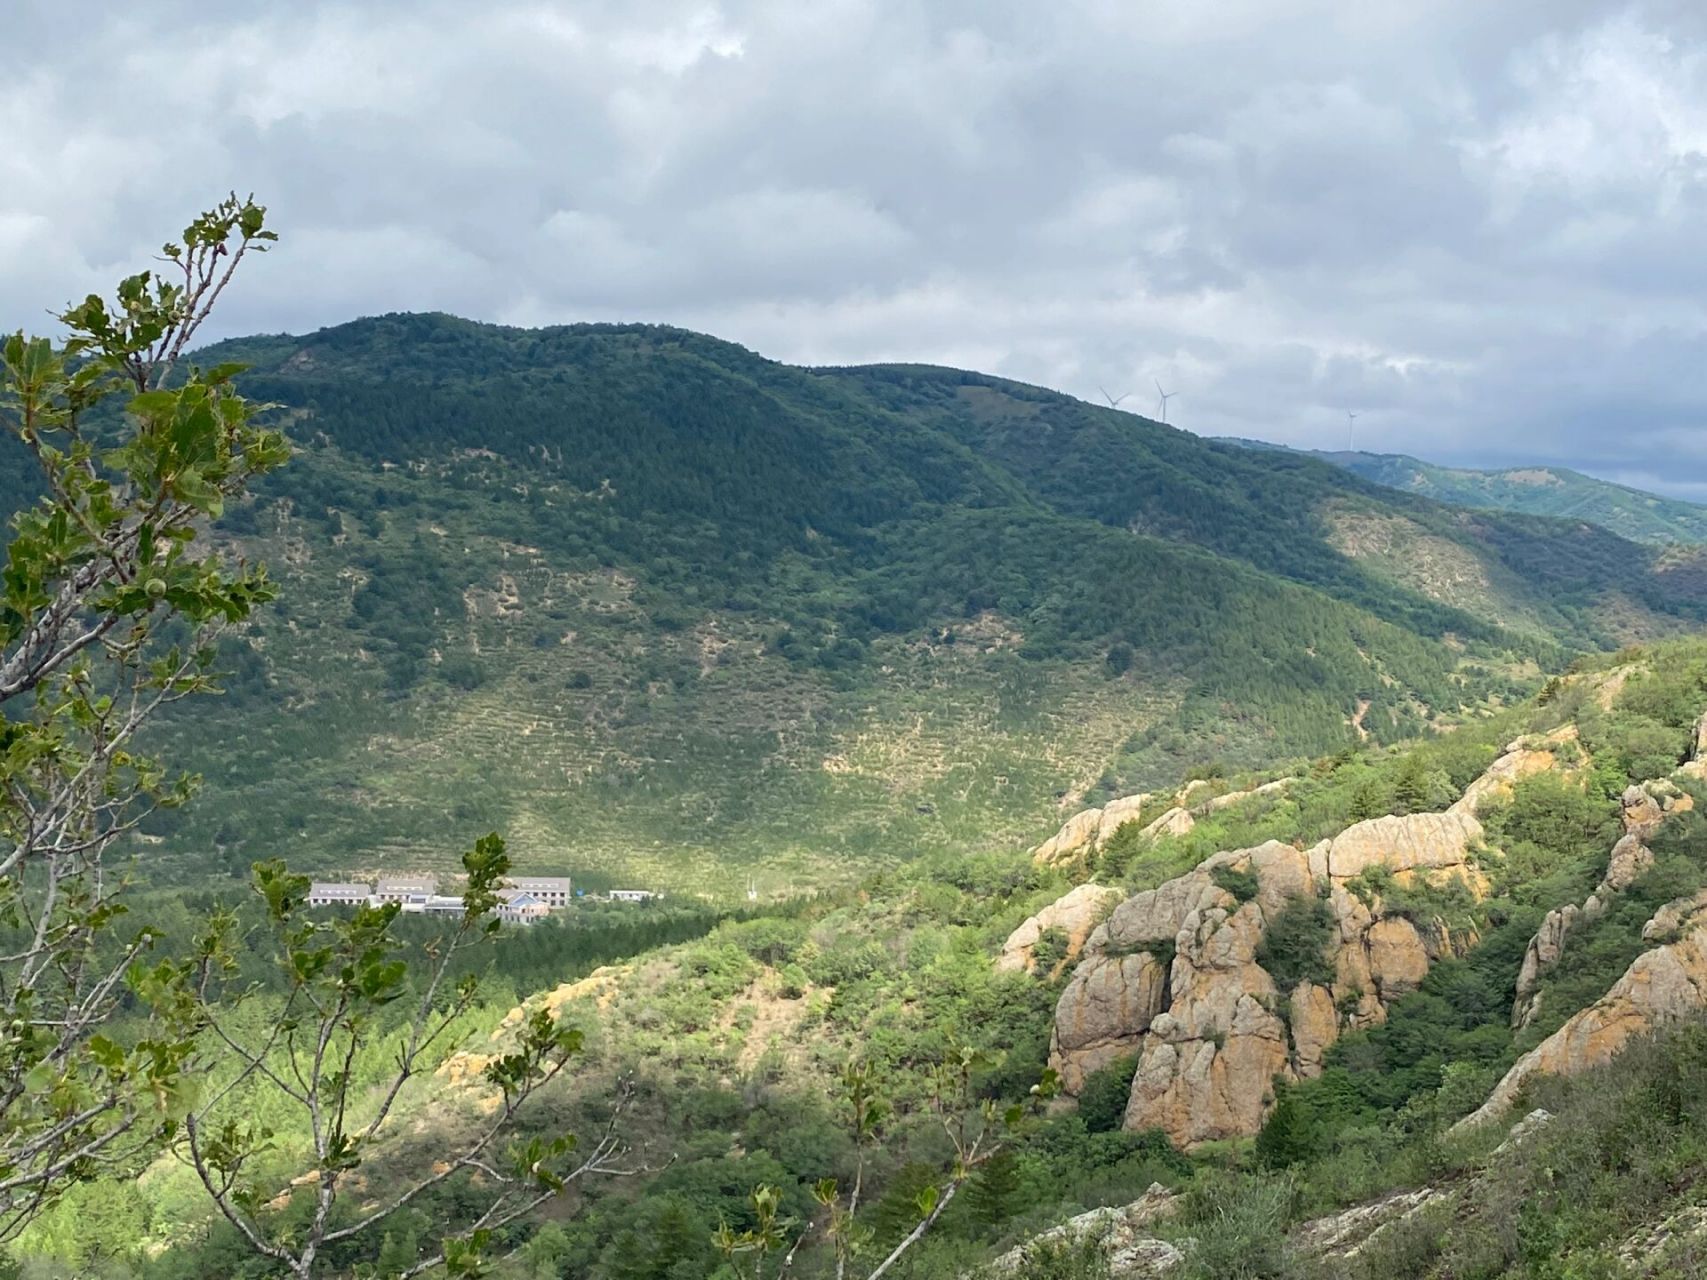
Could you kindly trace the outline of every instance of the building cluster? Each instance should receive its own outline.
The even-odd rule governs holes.
[[[309,907],[397,904],[405,914],[460,915],[464,908],[460,894],[441,894],[436,876],[382,876],[371,882],[312,882],[307,899]],[[505,879],[496,913],[505,924],[531,925],[564,908],[578,895],[572,888],[571,877],[513,875]],[[610,901],[642,903],[657,896],[647,890],[613,890],[607,895]]]

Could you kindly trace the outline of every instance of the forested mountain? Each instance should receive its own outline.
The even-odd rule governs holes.
[[[1453,504],[1575,519],[1595,524],[1631,540],[1654,544],[1707,542],[1707,507],[1642,491],[1552,465],[1483,470],[1444,467],[1406,455],[1351,451],[1306,451],[1312,456],[1344,468],[1375,483]],[[1265,443],[1239,440],[1231,442],[1262,449],[1275,448]]]
[[[1460,510],[1381,488],[1314,459],[1239,448],[1002,379],[938,368],[798,369],[697,334],[646,325],[505,329],[434,315],[392,315],[318,332],[224,342],[198,358],[247,362],[244,390],[276,405],[299,454],[220,527],[284,581],[283,602],[227,646],[231,689],[223,705],[177,722],[181,745],[218,787],[168,830],[175,871],[242,870],[260,853],[282,849],[301,865],[356,869],[431,863],[480,830],[506,830],[522,863],[728,893],[731,860],[780,886],[926,850],[1032,840],[1057,807],[1174,777],[1194,760],[1262,761],[1412,735],[1512,697],[1573,649],[1609,647],[1699,621],[1707,607],[1701,568],[1581,523]]]

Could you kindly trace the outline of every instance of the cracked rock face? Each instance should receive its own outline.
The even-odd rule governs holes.
[[[1176,1211],[1179,1197],[1157,1182],[1139,1199],[1125,1206],[1100,1208],[1078,1216],[1039,1235],[992,1261],[990,1269],[994,1275],[1021,1277],[1030,1274],[1029,1267],[1038,1249],[1063,1246],[1075,1247],[1094,1240],[1108,1261],[1111,1280],[1147,1280],[1164,1274],[1184,1260],[1177,1246],[1144,1234],[1146,1227]]]
[[[1541,1012],[1540,980],[1563,956],[1571,932],[1580,923],[1592,920],[1603,912],[1612,898],[1635,882],[1654,863],[1654,855],[1646,844],[1671,814],[1691,811],[1694,798],[1663,778],[1628,787],[1621,797],[1621,818],[1625,833],[1610,850],[1607,868],[1599,884],[1582,905],[1567,904],[1549,912],[1528,944],[1516,985],[1511,1025],[1519,1030],[1532,1024]]]
[[[1120,955],[1094,955],[1081,964],[1058,1003],[1052,1041],[1052,1058],[1068,1092],[1077,1094],[1088,1075],[1124,1056],[1136,1053],[1153,1020],[1166,1007],[1168,971],[1148,952]]]
[[[1478,894],[1484,884],[1471,854],[1483,831],[1473,814],[1461,812],[1380,818],[1361,823],[1307,851],[1279,842],[1216,854],[1192,871],[1122,902],[1088,940],[1084,958],[1058,1003],[1052,1060],[1070,1094],[1081,1088],[1087,1075],[1126,1053],[1140,1058],[1124,1120],[1129,1129],[1160,1128],[1181,1147],[1256,1133],[1273,1102],[1273,1080],[1304,1078],[1320,1073],[1324,1054],[1345,1027],[1382,1021],[1389,1001],[1415,988],[1450,941],[1444,931],[1385,914],[1378,894],[1366,901],[1346,886],[1371,866],[1438,884],[1457,878]],[[1320,897],[1331,916],[1323,957],[1335,975],[1331,985],[1303,982],[1282,992],[1258,959],[1269,923],[1295,901]],[[1240,901],[1216,880],[1225,871],[1255,883],[1248,901]]]
[[[1058,928],[1067,938],[1067,949],[1062,964],[1070,964],[1080,955],[1088,938],[1113,902],[1121,897],[1118,890],[1087,883],[1075,888],[1025,921],[1010,934],[996,962],[997,971],[1011,972],[1032,971],[1035,949],[1046,931]]]

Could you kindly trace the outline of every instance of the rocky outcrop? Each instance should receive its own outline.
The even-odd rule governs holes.
[[[1464,874],[1470,871],[1468,853],[1472,844],[1482,836],[1482,827],[1471,813],[1449,813],[1378,817],[1356,824],[1312,851],[1328,877],[1337,880],[1348,880],[1375,866],[1395,873],[1448,871]]]
[[[1190,806],[1192,812],[1207,815],[1246,801],[1254,797],[1276,794],[1285,790],[1295,780],[1288,778],[1282,778],[1246,790],[1232,791],[1214,796]]]
[[[1476,814],[1488,803],[1509,798],[1518,782],[1526,778],[1561,767],[1561,747],[1568,743],[1576,744],[1578,737],[1577,726],[1569,724],[1544,735],[1532,735],[1514,740],[1482,775],[1472,782],[1463,795],[1448,811]]]
[[[1339,1036],[1339,1017],[1331,989],[1304,980],[1293,990],[1289,1002],[1289,1022],[1292,1035],[1295,1071],[1302,1078],[1313,1078],[1321,1073],[1326,1052]]]
[[[1568,937],[1575,928],[1600,916],[1613,897],[1634,883],[1653,863],[1653,854],[1646,844],[1670,815],[1693,809],[1693,798],[1665,779],[1629,786],[1621,796],[1621,817],[1624,833],[1610,851],[1607,869],[1595,890],[1581,905],[1567,904],[1549,912],[1528,944],[1516,984],[1512,1018],[1513,1028],[1521,1029],[1533,1023],[1541,1011],[1540,979],[1563,957]]]
[[[1688,777],[1698,781],[1707,781],[1707,713],[1704,713],[1695,726],[1689,758],[1676,772],[1681,776]]]
[[[1079,1093],[1088,1075],[1138,1050],[1153,1019],[1167,1004],[1168,969],[1148,951],[1126,954],[1095,953],[1081,964],[1059,1000],[1052,1038],[1052,1060],[1068,1093]]]
[[[1059,930],[1066,938],[1065,954],[1054,962],[1050,976],[1077,959],[1091,933],[1121,896],[1119,890],[1093,884],[1086,884],[1077,887],[1026,920],[1009,935],[996,962],[997,971],[1014,972],[1030,972],[1034,968],[1036,947],[1047,931]]]
[[[1181,836],[1188,834],[1195,828],[1196,821],[1191,812],[1184,808],[1175,806],[1169,808],[1142,829],[1141,837],[1147,840],[1166,835]]]
[[[1033,851],[1033,860],[1042,865],[1058,866],[1084,861],[1122,826],[1129,822],[1137,822],[1154,797],[1146,793],[1117,799],[1102,807],[1082,810],[1068,819],[1056,834]]]
[[[1700,896],[1668,904],[1649,921],[1642,934],[1649,940],[1669,939],[1641,954],[1602,998],[1574,1015],[1558,1030],[1513,1065],[1482,1107],[1454,1127],[1462,1130],[1506,1115],[1525,1084],[1539,1075],[1573,1075],[1607,1062],[1632,1039],[1707,1009],[1707,897]]]
[[[1209,783],[1196,779],[1171,795],[1145,793],[1114,800],[1104,807],[1086,809],[1072,815],[1053,836],[1032,851],[1033,860],[1040,865],[1059,866],[1085,862],[1126,823],[1145,821],[1141,834],[1146,839],[1162,835],[1185,835],[1194,828],[1197,819],[1250,799],[1282,791],[1296,780],[1287,777],[1250,788],[1212,796]],[[1156,817],[1146,820],[1142,815],[1161,807]]]
[[[1088,809],[1076,813],[1065,822],[1057,833],[1033,851],[1033,861],[1041,865],[1057,866],[1088,856],[1096,838],[1102,816],[1102,809]]]
[[[1124,1122],[1131,1129],[1159,1128],[1186,1147],[1257,1132],[1272,1100],[1273,1080],[1313,1077],[1343,1028],[1380,1022],[1391,999],[1417,988],[1434,960],[1454,945],[1446,929],[1387,913],[1364,873],[1380,866],[1402,883],[1459,881],[1476,894],[1484,885],[1473,858],[1483,831],[1473,815],[1463,812],[1382,818],[1360,823],[1307,851],[1279,842],[1216,854],[1189,873],[1122,902],[1087,942],[1084,958],[1058,1003],[1052,1059],[1069,1093],[1078,1091],[1089,1072],[1134,1051],[1139,1059]],[[1319,899],[1325,903],[1323,957],[1335,976],[1327,985],[1306,980],[1283,992],[1259,960],[1268,924],[1294,903]]]
[[[995,1276],[1027,1277],[1039,1253],[1061,1248],[1078,1249],[1093,1241],[1106,1257],[1111,1280],[1143,1280],[1164,1275],[1183,1260],[1176,1246],[1145,1234],[1148,1227],[1177,1211],[1178,1197],[1159,1183],[1154,1183],[1140,1199],[1125,1206],[1100,1208],[1073,1218],[993,1260],[988,1271]]]
[[[1357,1257],[1381,1234],[1390,1227],[1412,1217],[1429,1206],[1444,1201],[1443,1193],[1432,1187],[1424,1187],[1413,1191],[1394,1193],[1377,1200],[1301,1224],[1291,1235],[1293,1250],[1304,1256],[1325,1261],[1348,1261]]]

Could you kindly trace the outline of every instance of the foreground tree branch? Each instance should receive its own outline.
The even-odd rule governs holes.
[[[346,916],[316,920],[303,914],[308,881],[271,862],[256,865],[256,884],[265,901],[284,995],[261,997],[238,985],[237,916],[216,914],[192,961],[178,973],[177,997],[200,1012],[207,1031],[237,1065],[233,1077],[185,1115],[177,1153],[191,1166],[220,1214],[256,1253],[280,1263],[301,1280],[317,1275],[329,1249],[377,1233],[390,1218],[456,1179],[483,1204],[470,1219],[449,1227],[439,1249],[404,1273],[412,1276],[441,1267],[450,1275],[475,1275],[482,1250],[496,1233],[589,1176],[631,1174],[621,1130],[631,1094],[625,1086],[614,1099],[605,1129],[585,1154],[569,1133],[499,1146],[529,1100],[559,1077],[582,1051],[582,1035],[540,1008],[522,1023],[511,1049],[486,1064],[482,1077],[498,1092],[492,1112],[425,1170],[375,1156],[395,1133],[402,1090],[430,1066],[429,1054],[476,1001],[476,981],[456,974],[461,960],[496,932],[497,892],[510,866],[501,838],[486,836],[462,857],[467,878],[462,911],[450,928],[414,956],[396,934],[397,904],[361,905]],[[299,1175],[281,1187],[260,1158],[274,1151],[272,1131],[249,1120],[245,1099],[265,1099],[270,1114],[282,1098],[300,1119],[288,1128],[308,1135]],[[273,1030],[256,1045],[229,1030],[228,1023],[250,1000],[263,1000]],[[363,1167],[392,1184],[382,1196],[351,1209],[346,1193]],[[368,1076],[380,1043],[401,1033],[401,1044],[380,1079]],[[401,1025],[387,1011],[408,1003]]]
[[[151,1001],[170,985],[142,963],[158,939],[145,925],[126,928],[123,883],[103,866],[111,847],[155,811],[184,803],[195,785],[137,749],[141,730],[170,703],[214,690],[213,649],[225,628],[241,623],[274,594],[264,570],[229,560],[208,545],[206,525],[289,455],[282,435],[255,424],[256,410],[232,386],[237,366],[180,372],[181,357],[245,258],[273,242],[261,205],[233,196],[199,217],[163,253],[164,273],[145,271],[119,282],[112,304],[93,294],[58,317],[70,335],[61,343],[17,333],[0,340],[0,428],[17,439],[39,468],[44,497],[12,520],[0,585],[0,1177],[0,1241],[15,1235],[64,1187],[113,1157],[176,1123],[185,1104],[184,1069],[194,1041],[185,1005]],[[119,1043],[101,1033],[121,999],[135,996],[150,1013],[143,1033]]]
[[[855,1062],[844,1071],[842,1083],[855,1149],[855,1177],[845,1200],[835,1179],[823,1179],[813,1189],[813,1197],[822,1211],[821,1219],[802,1224],[781,1214],[781,1193],[773,1186],[760,1186],[751,1193],[754,1225],[739,1232],[724,1224],[712,1239],[728,1260],[751,1256],[754,1280],[777,1280],[790,1274],[802,1244],[819,1234],[834,1252],[836,1280],[844,1280],[871,1241],[871,1232],[858,1219],[868,1153],[878,1139],[888,1110],[878,1095],[876,1077],[869,1063]],[[978,1051],[965,1047],[952,1050],[934,1073],[931,1108],[955,1154],[939,1179],[922,1191],[915,1202],[919,1220],[861,1280],[877,1280],[887,1275],[925,1238],[976,1172],[1006,1148],[1009,1135],[1059,1092],[1059,1078],[1051,1068],[1031,1090],[1028,1102],[1000,1108],[993,1100],[976,1098],[972,1078],[985,1059]],[[774,1272],[767,1272],[767,1258],[786,1246]]]

